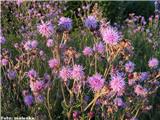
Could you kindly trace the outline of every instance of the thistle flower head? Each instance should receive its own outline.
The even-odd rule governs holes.
[[[9,70],[7,73],[7,75],[10,80],[15,79],[17,74],[15,70]]]
[[[147,89],[144,88],[140,85],[136,85],[134,89],[134,92],[139,96],[146,96],[147,92]]]
[[[159,62],[157,58],[151,58],[148,62],[148,66],[151,68],[157,68],[159,63]]]
[[[82,70],[84,70],[83,66],[79,65],[74,65],[73,68],[71,75],[72,73],[72,79],[79,80],[85,79],[84,78],[84,71]]]
[[[83,51],[83,54],[86,56],[92,56],[93,52],[92,48],[88,47],[85,47]]]
[[[106,27],[105,29],[101,30],[101,33],[103,41],[107,44],[111,45],[115,45],[120,41],[121,37],[119,33],[116,28],[114,28],[110,26]]]
[[[129,61],[125,64],[125,71],[130,73],[134,71],[135,65],[133,62]]]
[[[31,45],[34,50],[35,47],[36,49],[38,45],[38,41],[37,40],[33,40],[31,43]]]
[[[61,17],[58,22],[58,26],[59,26],[61,30],[66,30],[70,31],[72,28],[72,19],[65,17]]]
[[[43,90],[45,83],[44,85],[44,81],[37,80],[35,81],[30,80],[30,87],[33,92],[38,92],[42,91],[42,88]]]
[[[122,95],[124,91],[125,87],[125,83],[124,78],[120,75],[114,75],[116,76],[112,76],[112,78],[110,82],[110,87],[112,88],[113,92],[117,93],[118,95]]]
[[[144,80],[148,79],[149,75],[149,73],[147,72],[141,72],[139,77],[141,81],[145,81]]]
[[[40,25],[37,26],[39,33],[43,36],[47,37],[48,38],[53,34],[54,30],[53,25],[52,26],[51,22],[47,22],[45,23],[42,21]]]
[[[123,99],[118,97],[114,99],[114,104],[119,107],[122,107],[124,104],[123,100],[121,100]]]
[[[33,69],[32,69],[28,71],[27,74],[27,75],[30,79],[38,77],[38,73]]]
[[[89,16],[85,19],[84,23],[86,28],[87,27],[89,29],[93,29],[93,30],[97,28],[98,24],[98,23],[95,17],[93,16]]]
[[[25,96],[24,97],[24,101],[25,105],[30,106],[32,106],[34,101],[34,99],[32,95],[27,95]]]
[[[38,45],[38,41],[36,40],[30,41],[32,40],[29,40],[25,42],[23,47],[25,47],[23,48],[27,51],[29,51],[36,48]]]
[[[40,103],[44,102],[44,96],[42,95],[37,95],[39,96],[35,96],[35,101],[36,103]]]
[[[46,44],[48,48],[49,47],[53,47],[54,43],[52,39],[48,39]]]
[[[0,35],[0,45],[5,44],[6,40],[2,35]],[[0,33],[1,34],[1,33]]]
[[[97,73],[96,74],[88,78],[88,82],[93,91],[96,91],[94,92],[101,90],[104,85],[105,79],[101,77],[103,76]]]
[[[0,60],[0,65],[5,66],[7,65],[9,61],[6,59],[4,58]]]
[[[59,61],[57,59],[53,58],[54,59],[51,59],[48,61],[49,67],[53,69],[58,67],[59,65]]]
[[[100,53],[98,54],[103,54],[105,50],[105,46],[104,46],[103,42],[99,42],[95,44],[94,45],[93,50],[96,52]]]
[[[71,69],[68,67],[63,67],[60,71],[59,76],[65,81],[67,81],[67,79],[71,78]]]

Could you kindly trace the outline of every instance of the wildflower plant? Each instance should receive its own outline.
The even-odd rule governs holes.
[[[148,53],[145,62],[139,65],[139,56],[141,51],[136,52],[138,43],[135,43],[134,35],[140,31],[142,32],[141,37],[146,37],[150,33],[155,30],[152,26],[158,27],[160,22],[158,17],[156,16],[154,20],[150,18],[148,24],[141,15],[141,17],[137,17],[133,14],[128,15],[130,18],[126,20],[127,24],[119,29],[109,23],[109,20],[104,20],[102,13],[97,3],[92,8],[90,4],[87,4],[78,9],[78,20],[82,20],[82,24],[78,28],[74,28],[74,21],[69,16],[65,16],[63,13],[65,2],[61,1],[54,2],[52,1],[46,2],[24,1],[18,0],[17,2],[9,1],[3,2],[2,9],[2,23],[2,28],[1,33],[4,34],[0,36],[1,50],[0,63],[2,74],[1,81],[2,93],[1,91],[2,101],[2,116],[24,116],[32,116],[38,119],[48,119],[52,120],[57,119],[69,119],[77,120],[81,119],[85,120],[98,119],[126,119],[130,120],[139,118],[141,114],[152,109],[153,105],[149,99],[155,96],[160,84],[159,81],[160,78],[159,49],[152,44],[158,44],[158,30],[154,34],[155,35],[146,38],[156,40],[147,44],[156,51],[149,56]],[[8,7],[13,10],[11,14],[16,15],[16,20],[20,21],[17,28],[17,33],[13,31],[5,25],[5,12]],[[133,17],[138,22],[140,18],[141,27],[137,27],[140,23],[133,21]],[[13,33],[14,37],[9,38]],[[147,26],[149,30],[148,34],[147,30]]]

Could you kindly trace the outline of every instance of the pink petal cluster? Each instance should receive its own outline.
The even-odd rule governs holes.
[[[86,56],[92,56],[93,52],[92,48],[90,47],[85,47],[83,51],[83,54]]]
[[[151,68],[157,68],[159,63],[159,62],[157,58],[151,58],[148,62],[148,66]]]
[[[23,46],[26,51],[28,51],[34,49],[38,46],[38,41],[34,40],[33,41],[29,40],[25,42],[24,46]]]
[[[97,91],[101,90],[104,85],[105,79],[101,77],[103,76],[97,73],[96,74],[88,78],[88,82],[92,90],[96,92]]]
[[[38,80],[34,81],[30,80],[30,87],[33,92],[38,92],[42,91],[42,88],[43,90],[45,83],[44,85],[44,81],[40,81]]]
[[[134,71],[135,65],[133,62],[130,61],[126,63],[125,66],[125,71],[130,73]]]
[[[101,30],[101,33],[103,41],[107,44],[112,45],[116,45],[119,41],[121,38],[120,34],[119,33],[116,28],[114,28],[110,26],[106,27],[105,29]]]
[[[10,62],[6,59],[4,58],[0,60],[0,65],[5,66]]]
[[[45,24],[43,20],[42,22],[39,26],[38,24],[38,28],[37,26],[39,33],[43,34],[41,35],[46,37],[47,37],[47,38],[51,36],[53,33],[54,29],[53,28],[53,24],[52,26],[51,22],[46,22]]]
[[[112,76],[112,80],[110,82],[110,86],[113,91],[114,92],[118,94],[118,95],[122,95],[124,91],[125,87],[125,83],[124,78],[120,75],[114,75],[116,76]]]
[[[73,68],[71,75],[72,73],[72,79],[79,80],[80,80],[84,79],[85,75],[84,76],[84,71],[82,70],[84,70],[83,66],[79,65],[74,65]]]
[[[68,81],[66,80],[71,78],[71,69],[68,67],[64,67],[60,70],[59,75],[64,81]]]
[[[54,58],[52,59],[51,59],[48,61],[49,67],[53,69],[58,67],[60,63],[58,62],[60,61]]]
[[[147,94],[147,89],[144,88],[140,85],[136,85],[134,89],[134,92],[139,96],[146,96]]]
[[[34,78],[38,77],[38,73],[33,69],[32,69],[28,71],[27,75],[30,79],[34,79]]]

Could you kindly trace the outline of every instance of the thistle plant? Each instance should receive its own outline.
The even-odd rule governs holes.
[[[2,75],[1,79],[2,111],[2,116],[32,116],[36,119],[48,119],[52,120],[56,119],[81,120],[101,119],[108,120],[115,119],[122,120],[126,119],[129,120],[138,119],[140,115],[146,111],[150,111],[153,107],[153,106],[149,99],[155,96],[160,85],[159,80],[160,79],[159,50],[155,45],[159,44],[159,16],[155,16],[155,18],[150,17],[149,21],[145,21],[143,16],[135,16],[134,14],[130,14],[124,25],[120,29],[110,24],[109,20],[103,18],[102,12],[97,3],[92,6],[89,3],[81,8],[77,8],[78,14],[76,19],[81,21],[82,25],[77,28],[74,28],[74,22],[70,17],[63,14],[65,2],[38,2],[18,1],[16,2],[3,2],[2,11],[2,18],[5,18],[2,22],[0,41],[2,48],[0,60]],[[154,48],[155,52],[149,56],[148,54],[145,60],[147,61],[145,66],[139,65],[139,59],[136,53],[137,48],[134,39],[139,32],[143,32],[138,36],[140,36],[147,41],[149,46]],[[11,14],[16,15],[16,20],[19,20],[17,31],[10,33],[6,31],[12,31],[6,25],[6,12],[9,8],[14,10]],[[15,36],[20,36],[18,37],[12,37],[12,43],[10,37],[11,33]],[[149,42],[150,38],[154,41]]]

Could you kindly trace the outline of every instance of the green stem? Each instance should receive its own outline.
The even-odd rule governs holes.
[[[50,105],[49,98],[50,88],[48,88],[47,95],[47,107],[46,105],[49,116],[49,119],[52,120],[52,117],[50,111]]]

